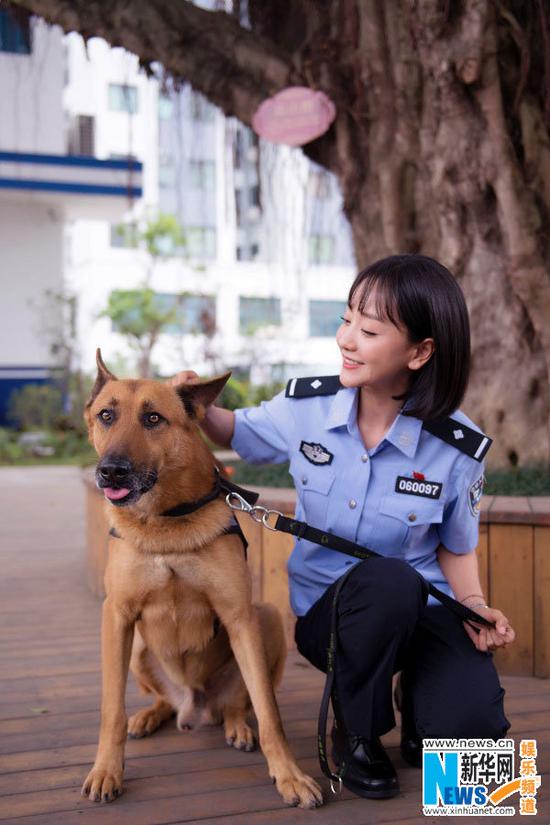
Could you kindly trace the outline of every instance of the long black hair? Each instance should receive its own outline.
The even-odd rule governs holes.
[[[392,255],[377,261],[359,273],[351,287],[348,298],[349,306],[357,296],[357,307],[362,313],[374,288],[373,296],[379,316],[406,330],[411,343],[417,343],[426,338],[434,338],[434,353],[423,367],[411,373],[411,382],[407,392],[402,398],[407,402],[403,413],[424,420],[437,420],[448,416],[460,406],[467,388],[471,359],[469,318],[464,296],[455,278],[441,263],[427,256],[416,254]]]

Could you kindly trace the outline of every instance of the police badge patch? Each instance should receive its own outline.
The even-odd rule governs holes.
[[[332,461],[334,456],[321,444],[302,441],[300,445],[300,451],[311,464],[320,465],[330,464]]]
[[[484,474],[480,478],[471,485],[468,492],[468,503],[471,514],[475,517],[479,515],[480,507],[480,502],[482,497],[485,480]]]

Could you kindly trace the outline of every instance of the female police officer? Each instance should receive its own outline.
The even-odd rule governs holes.
[[[450,272],[435,260],[421,255],[396,255],[376,262],[358,275],[350,290],[348,305],[336,338],[343,359],[340,376],[290,380],[287,390],[259,407],[233,412],[210,406],[202,427],[215,443],[232,447],[249,463],[288,461],[298,495],[296,518],[377,551],[382,557],[359,563],[336,551],[298,538],[288,565],[291,605],[297,616],[296,639],[300,652],[323,671],[327,668],[331,606],[338,580],[349,571],[338,599],[338,649],[335,675],[337,724],[333,730],[333,756],[344,765],[343,784],[362,797],[388,797],[399,792],[396,772],[378,737],[395,727],[391,692],[393,675],[401,670],[402,757],[420,765],[421,737],[503,737],[510,726],[503,709],[503,695],[490,650],[514,641],[515,633],[500,610],[487,606],[479,580],[475,549],[478,538],[479,503],[483,485],[483,458],[491,441],[458,409],[467,387],[470,357],[469,321],[463,294]],[[482,627],[478,633],[427,594],[425,579],[496,624],[493,628]]]

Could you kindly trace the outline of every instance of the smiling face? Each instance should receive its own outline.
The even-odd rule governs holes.
[[[375,289],[372,289],[361,312],[359,308],[360,296],[356,292],[346,310],[341,325],[336,334],[336,340],[341,352],[343,361],[340,376],[341,384],[346,387],[366,387],[391,396],[401,395],[408,390],[412,371],[420,369],[430,357],[433,351],[433,340],[429,339],[416,343],[411,342],[408,332],[401,323],[395,323],[382,313],[377,301]]]

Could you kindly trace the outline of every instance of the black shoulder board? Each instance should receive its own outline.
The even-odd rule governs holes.
[[[290,380],[287,385],[285,396],[293,398],[301,398],[317,396],[332,395],[339,391],[342,387],[338,374],[331,376],[317,377],[295,378]]]
[[[480,462],[483,460],[492,443],[491,439],[483,433],[478,432],[459,422],[451,418],[447,418],[439,421],[424,421],[423,428],[435,436],[450,444],[474,459]]]

